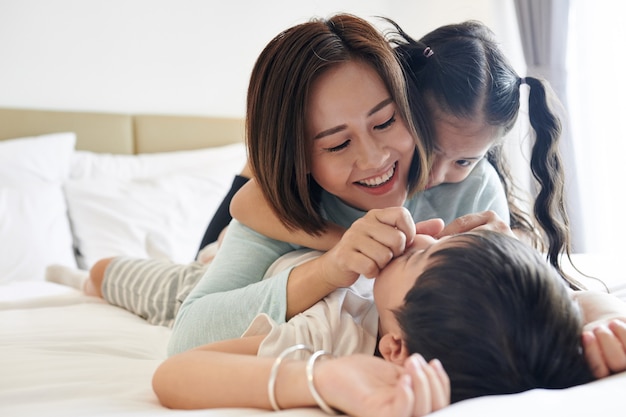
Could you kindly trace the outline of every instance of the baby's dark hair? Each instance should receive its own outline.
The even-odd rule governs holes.
[[[454,241],[429,255],[428,266],[405,297],[405,304],[395,312],[403,332],[408,351],[421,354],[428,360],[439,358],[451,380],[452,402],[485,395],[516,393],[535,388],[566,388],[591,381],[593,377],[583,354],[581,337],[582,319],[578,305],[572,300],[565,284],[555,269],[551,266],[531,247],[509,236],[494,232],[479,231],[453,237]]]

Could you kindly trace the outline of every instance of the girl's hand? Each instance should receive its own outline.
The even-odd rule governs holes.
[[[365,355],[353,355],[331,360],[321,361],[316,365],[315,376],[316,386],[323,399],[331,406],[353,416],[362,417],[395,416],[418,417],[442,408],[450,404],[450,386],[448,377],[438,361],[425,362],[421,355],[413,355],[406,359],[404,366],[400,366],[376,357]]]
[[[412,243],[416,227],[408,210],[402,207],[369,210],[365,216],[355,221],[334,247],[318,259],[323,262],[322,273],[329,284],[335,287],[346,287],[352,285],[360,274],[371,278],[377,276],[381,270],[395,257],[403,253],[406,247]]]
[[[484,212],[468,214],[460,217],[456,219],[444,227],[444,229],[437,235],[433,237],[437,238],[467,232],[473,230],[490,230],[506,234],[513,237],[516,237],[507,223],[502,220],[494,211],[484,211]]]
[[[606,377],[612,373],[618,373],[626,370],[626,317],[593,321],[585,326],[582,337],[585,356],[594,376],[598,378]]]

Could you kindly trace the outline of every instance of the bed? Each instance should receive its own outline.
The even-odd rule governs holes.
[[[206,225],[235,175],[244,165],[243,121],[235,118],[97,113],[0,108],[0,416],[62,415],[67,416],[154,415],[253,416],[268,413],[262,410],[228,409],[189,411],[168,410],[159,404],[151,388],[152,373],[164,357],[170,329],[151,325],[138,317],[65,286],[44,280],[46,266],[53,264],[84,270],[101,257],[125,254],[141,257],[167,257],[181,263],[192,261]],[[536,390],[514,395],[486,397],[461,402],[436,413],[440,416],[529,416],[582,415],[622,416],[626,411],[623,397],[626,387],[626,372],[586,385],[564,390]],[[626,302],[626,282],[620,260],[590,255],[575,255],[576,264],[585,272],[601,278],[611,291]],[[280,411],[285,416],[321,416],[323,412],[313,409]],[[600,282],[581,277],[589,287],[602,290]]]

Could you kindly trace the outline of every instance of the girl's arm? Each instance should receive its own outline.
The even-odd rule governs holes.
[[[245,184],[235,195],[231,202],[230,209],[231,215],[241,223],[262,234],[274,239],[299,245],[305,247],[322,251],[329,250],[338,243],[346,229],[334,223],[328,223],[328,227],[322,235],[314,236],[300,230],[289,230],[277,217],[264,197],[256,181],[252,179]]]
[[[583,313],[584,319],[583,344],[585,355],[595,377],[600,379],[613,373],[621,372],[626,370],[626,303],[611,294],[593,291],[572,291],[572,296],[579,304]]]
[[[423,359],[414,355],[401,366],[367,355],[354,355],[335,359],[319,359],[313,367],[314,385],[322,399],[330,406],[357,417],[372,417],[381,415],[420,416],[449,405],[449,381],[445,372],[437,362],[426,363]],[[268,391],[269,376],[276,359],[254,356],[264,336],[253,336],[207,345],[169,358],[160,365],[153,377],[153,388],[160,402],[168,408],[189,409],[235,407],[245,407],[271,409]],[[306,361],[287,358],[280,365],[273,391],[278,405],[283,409],[318,406],[307,383]]]

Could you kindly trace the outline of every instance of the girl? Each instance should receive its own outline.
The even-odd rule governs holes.
[[[455,210],[464,194],[453,196],[446,192],[450,184],[464,182],[483,175],[481,171],[487,163],[495,169],[505,191],[510,217],[504,217],[516,233],[529,239],[534,246],[545,251],[550,262],[564,274],[559,263],[561,253],[570,254],[570,239],[567,214],[563,202],[564,175],[558,146],[561,130],[560,121],[550,107],[545,82],[531,77],[520,78],[500,49],[491,31],[483,24],[472,21],[440,27],[417,41],[404,32],[396,23],[387,19],[396,29],[389,35],[407,76],[410,105],[420,111],[413,114],[426,115],[425,119],[414,121],[426,129],[431,126],[433,135],[422,135],[431,158],[428,182],[421,198],[441,208],[445,201]],[[340,238],[343,230],[332,224],[325,236],[312,236],[308,233],[295,233],[295,224],[277,220],[282,217],[268,190],[269,185],[253,182],[237,193],[231,205],[231,211],[237,220],[266,235],[321,250],[329,250]],[[502,151],[502,139],[513,127],[517,119],[520,106],[520,88],[523,83],[530,87],[529,114],[535,137],[530,163],[532,172],[538,183],[538,190],[533,209],[535,222],[520,208],[517,190]],[[454,218],[442,210],[433,215],[449,221]],[[573,287],[581,287],[578,283],[570,279]],[[415,216],[423,213],[411,210]]]

